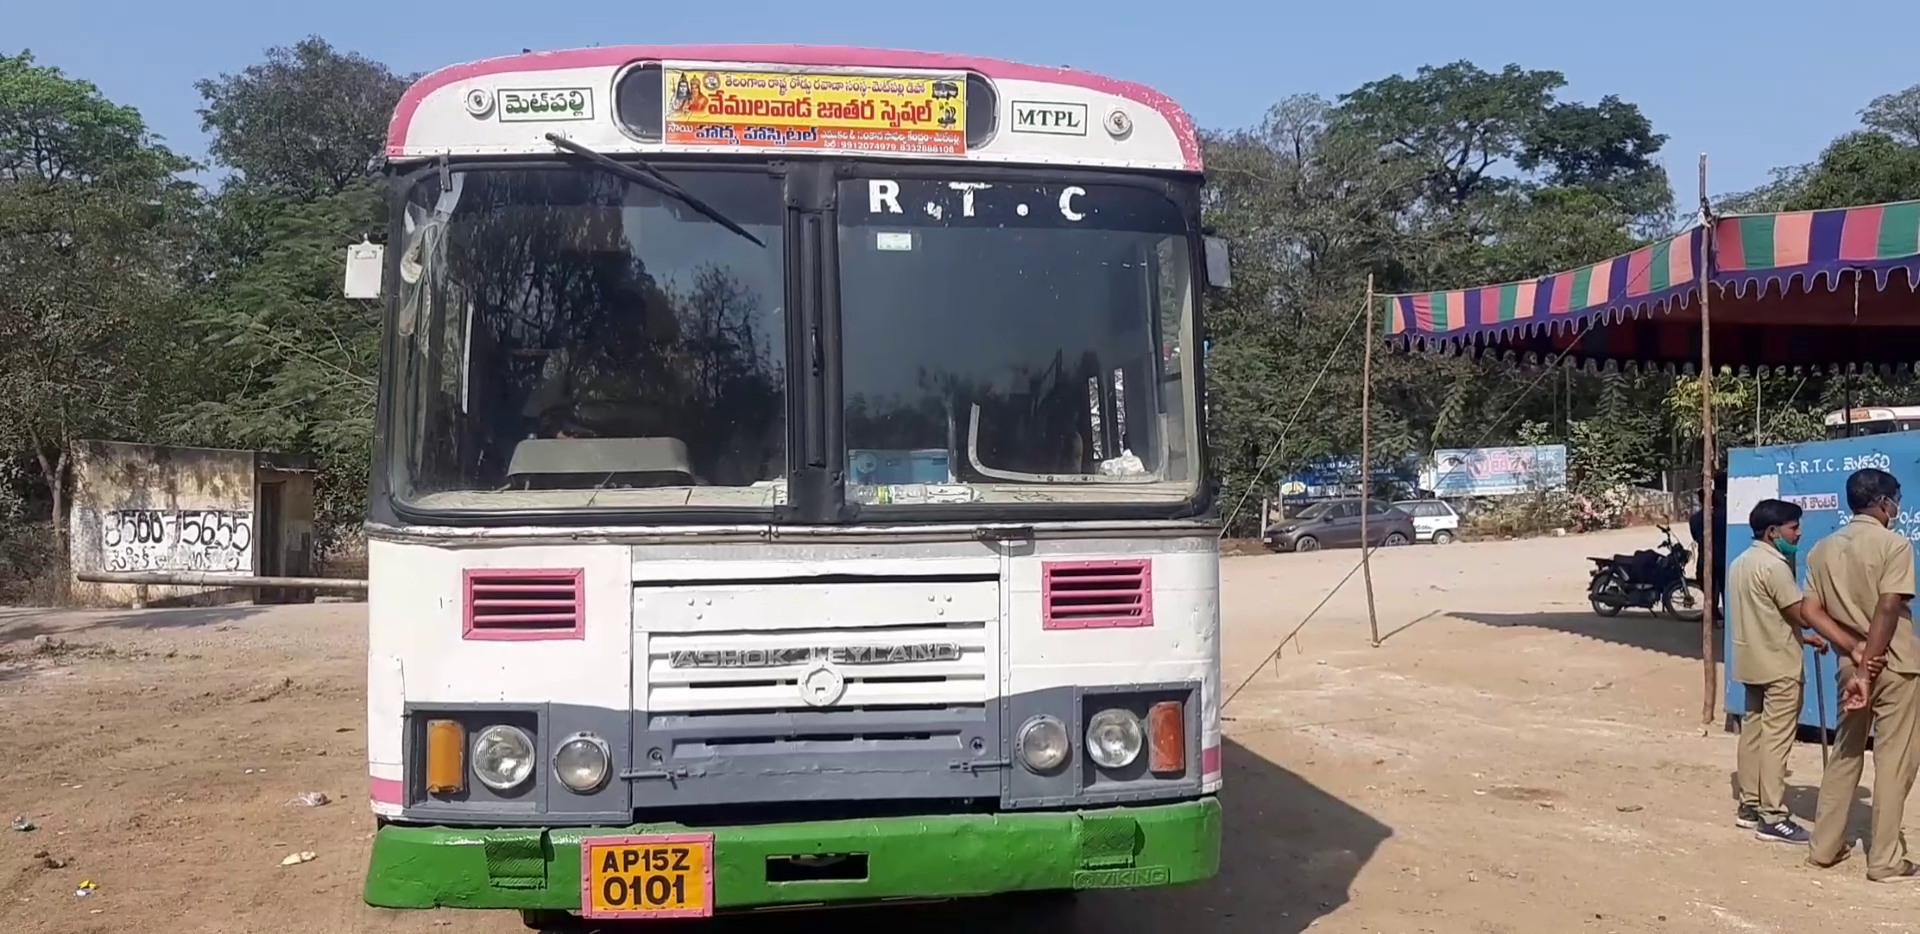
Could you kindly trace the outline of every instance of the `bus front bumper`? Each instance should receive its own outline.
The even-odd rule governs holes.
[[[365,894],[369,906],[400,909],[455,908],[580,911],[583,898],[581,840],[589,838],[694,832],[714,835],[712,906],[717,911],[783,906],[865,902],[898,898],[956,898],[1026,891],[1140,888],[1195,882],[1216,875],[1220,860],[1222,813],[1217,797],[1168,804],[1061,812],[946,815],[744,826],[687,828],[677,825],[577,828],[491,828],[386,825],[375,835]],[[770,882],[769,865],[812,854],[865,854],[865,878]]]

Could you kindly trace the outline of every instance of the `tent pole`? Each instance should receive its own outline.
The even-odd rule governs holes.
[[[1850,438],[1854,436],[1853,417],[1854,404],[1852,375],[1850,370],[1842,369],[1844,436]]]
[[[1381,646],[1370,562],[1372,547],[1368,529],[1371,479],[1371,388],[1374,335],[1374,275],[1370,272],[1367,280],[1365,317],[1366,331],[1363,347],[1363,373],[1361,427],[1362,438],[1361,469],[1360,521],[1362,544],[1362,566],[1372,646],[1376,648]]]
[[[1713,404],[1714,369],[1712,364],[1710,304],[1711,286],[1709,271],[1713,254],[1713,222],[1707,187],[1708,157],[1702,152],[1698,164],[1699,213],[1702,232],[1696,272],[1700,298],[1700,353],[1702,464],[1702,548],[1704,552],[1700,580],[1705,606],[1702,618],[1701,649],[1703,668],[1703,692],[1702,721],[1703,734],[1710,732],[1717,706],[1716,695],[1720,688],[1716,660],[1714,582],[1720,571],[1715,565],[1713,546],[1717,539],[1716,517],[1714,479],[1716,455]]]

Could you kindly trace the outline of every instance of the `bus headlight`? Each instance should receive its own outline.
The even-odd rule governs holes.
[[[536,758],[531,738],[523,729],[509,725],[497,724],[481,729],[474,739],[471,766],[475,775],[482,784],[495,791],[503,792],[511,790],[524,783],[531,777]]]
[[[1070,753],[1070,741],[1068,731],[1059,719],[1044,714],[1030,718],[1019,730],[1016,743],[1021,761],[1029,769],[1038,773],[1050,772],[1057,769],[1067,761]]]
[[[560,783],[573,792],[584,794],[598,790],[608,778],[611,758],[609,748],[605,741],[592,733],[580,733],[570,738],[560,745],[553,757],[554,772]]]
[[[1132,764],[1139,757],[1144,745],[1144,731],[1140,719],[1128,710],[1110,707],[1093,715],[1088,722],[1086,741],[1087,755],[1100,767],[1106,769],[1120,769]]]

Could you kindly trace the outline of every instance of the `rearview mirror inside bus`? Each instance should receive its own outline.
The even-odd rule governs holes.
[[[1230,252],[1228,242],[1222,238],[1209,236],[1204,239],[1206,280],[1208,285],[1221,289],[1229,288],[1231,284],[1230,265]]]

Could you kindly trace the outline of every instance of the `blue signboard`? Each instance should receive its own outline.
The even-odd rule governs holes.
[[[1891,472],[1906,490],[1920,489],[1920,432],[1902,432],[1852,438],[1730,451],[1727,489],[1727,565],[1754,541],[1746,519],[1759,500],[1773,498],[1794,502],[1803,507],[1801,554],[1796,570],[1803,589],[1806,585],[1804,556],[1819,542],[1851,518],[1843,495],[1846,479],[1856,470],[1871,467]],[[1817,658],[1810,649],[1806,654],[1807,694],[1800,721],[1803,725],[1837,728],[1838,704],[1834,655]],[[1726,710],[1732,715],[1744,714],[1744,690],[1733,681],[1731,665],[1726,666]],[[1904,511],[1894,529],[1920,542],[1920,515]],[[1722,645],[1723,659],[1731,659],[1733,626],[1730,618]],[[1825,698],[1825,717],[1823,725],[1816,692]],[[1909,494],[1906,500],[1920,505],[1920,500]],[[1725,564],[1716,573],[1727,574]]]
[[[1279,483],[1279,492],[1284,502],[1292,502],[1352,496],[1359,495],[1360,464],[1358,458],[1323,458],[1294,473]],[[1419,478],[1419,466],[1416,460],[1410,458],[1398,462],[1375,459],[1372,472],[1373,489],[1413,489]]]
[[[1440,497],[1498,496],[1565,488],[1567,472],[1567,449],[1564,444],[1435,450],[1431,469],[1423,474],[1424,486]]]

